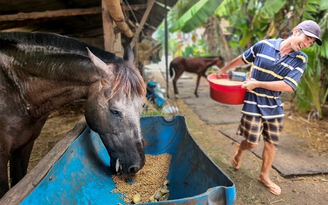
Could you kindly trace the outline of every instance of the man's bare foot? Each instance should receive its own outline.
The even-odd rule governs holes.
[[[278,196],[279,195],[281,194],[281,188],[273,182],[270,179],[270,182],[266,182],[262,179],[261,178],[260,176],[258,179],[259,183],[260,182],[266,187],[267,187],[269,191],[273,194]]]
[[[240,145],[238,144],[236,144],[234,148],[232,158],[231,163],[234,168],[238,170],[240,167],[241,161],[240,159],[236,159],[236,154],[237,156]]]

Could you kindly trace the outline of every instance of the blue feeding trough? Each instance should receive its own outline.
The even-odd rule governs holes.
[[[59,142],[48,155],[43,158],[38,165],[29,172],[27,176],[14,187],[0,200],[1,204],[20,204],[25,205],[40,204],[44,205],[49,204],[107,204],[112,205],[125,204],[119,193],[112,193],[115,187],[109,167],[109,157],[106,150],[101,141],[98,134],[89,129],[84,122],[78,123],[83,125],[77,126],[71,131],[66,136],[63,140],[67,142],[72,141],[59,157],[54,157],[55,153],[60,153],[59,149],[61,146]],[[146,154],[156,155],[167,153],[171,154],[172,158],[167,178],[170,182],[168,188],[171,192],[168,201],[150,202],[146,204],[168,204],[203,205],[207,204],[224,205],[232,205],[236,197],[235,185],[231,180],[200,148],[189,133],[186,123],[185,117],[176,115],[171,119],[167,119],[159,116],[155,117],[141,117],[142,132],[145,140]],[[52,160],[56,160],[53,164],[49,165]],[[72,137],[77,132],[78,137]],[[23,197],[17,199],[17,195]],[[42,163],[48,164],[44,167]]]

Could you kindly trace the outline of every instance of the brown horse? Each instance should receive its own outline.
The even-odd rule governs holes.
[[[178,89],[176,84],[178,79],[182,75],[184,71],[192,73],[196,73],[198,75],[197,80],[196,87],[194,93],[195,94],[197,98],[198,96],[197,92],[201,76],[205,77],[206,79],[206,72],[209,67],[215,65],[221,68],[224,66],[224,59],[220,56],[214,56],[210,57],[178,57],[172,60],[170,64],[170,75],[173,80],[172,80],[174,88],[174,92],[177,96],[178,92]]]

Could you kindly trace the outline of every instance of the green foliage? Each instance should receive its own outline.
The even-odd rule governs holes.
[[[316,15],[320,9],[320,5],[322,0],[308,0],[306,1],[302,1],[296,4],[295,5],[295,9],[300,16],[302,16],[302,20],[316,20]],[[295,19],[299,21],[301,19]]]
[[[262,8],[260,8],[259,12],[261,16],[261,18],[266,19],[270,19],[274,17],[284,6],[286,2],[285,0],[277,0],[273,1],[265,1],[265,2]]]
[[[201,39],[196,42],[196,43],[191,45],[187,45],[183,51],[182,49],[182,56],[186,57],[201,56],[210,56],[210,53],[207,52],[207,42],[203,39]]]
[[[199,0],[179,0],[171,10],[169,14],[169,16],[170,22],[174,22],[178,20],[183,14],[189,10],[192,6],[196,4]]]
[[[178,41],[177,41],[174,39],[169,39],[168,42],[168,47],[169,53],[175,53],[178,49],[178,43],[179,45]]]
[[[228,17],[229,18],[232,13],[238,9],[239,5],[239,0],[224,0],[220,5],[216,11],[215,10],[215,15],[219,17],[220,18],[224,17]]]
[[[157,29],[155,33],[153,34],[154,38],[162,44],[162,46],[164,46],[165,38],[165,32],[164,23],[162,23]],[[170,35],[169,38],[170,40]]]
[[[163,50],[165,47],[165,36],[164,23],[162,23],[159,27],[154,34],[154,38],[161,43]],[[172,39],[172,34],[169,34],[168,32],[169,37],[168,42],[168,52],[170,53],[174,53],[178,48],[178,43],[173,37]]]
[[[246,14],[252,18],[248,18],[248,22],[247,27],[243,30],[243,34],[241,40],[240,38],[239,46],[247,48],[249,44],[252,45],[256,42],[263,39],[264,38],[266,34],[266,30],[268,30],[270,22],[274,17],[274,16],[284,5],[286,3],[285,0],[269,1],[265,1],[264,3],[260,1],[250,0],[245,6]]]
[[[183,51],[182,49],[182,56],[187,57],[195,56],[194,55],[194,51],[193,53],[194,47],[194,45],[190,46],[191,45],[187,45]]]
[[[229,21],[231,26],[228,30],[235,35],[230,42],[231,47],[235,50],[239,49],[245,49],[252,45],[256,42],[264,38],[269,27],[270,23],[286,4],[286,0],[267,1],[253,0],[225,0],[219,7],[216,11],[216,15],[219,17],[226,17]]]
[[[323,11],[325,11],[323,17],[324,18],[320,18],[319,26],[320,26],[322,31],[321,36],[322,41],[323,45],[324,46],[321,46],[318,52],[321,57],[328,59],[328,5],[327,3],[327,8]],[[328,74],[328,71],[327,72]]]
[[[303,51],[309,56],[309,61],[307,67],[299,84],[296,99],[297,108],[301,111],[305,112],[310,110],[315,111],[319,114],[319,118],[322,118],[322,105],[324,104],[327,97],[328,90],[327,87],[328,84],[327,79],[323,79],[322,77],[324,73],[328,73],[326,64],[321,63],[321,61],[324,61],[323,58],[328,58],[328,39],[327,41],[328,33],[328,17],[327,10],[324,12],[319,12],[322,5],[320,1],[314,0],[310,0],[304,5],[299,5],[295,7],[298,12],[303,12],[303,16],[302,20],[311,19],[316,20],[318,18],[322,33],[323,46],[320,47],[315,45]]]
[[[303,76],[299,84],[296,97],[296,102],[298,105],[298,110],[302,111],[306,111],[313,110],[318,111],[320,119],[321,118],[322,118],[321,106],[320,97],[320,82],[321,70],[320,63],[318,66],[318,57],[315,53],[313,48],[309,48],[311,49],[305,49],[304,51],[308,56],[309,59],[307,67],[304,72]]]
[[[141,116],[145,116],[143,117],[148,116],[165,116],[165,113],[161,110],[163,109],[151,109],[149,110],[143,110],[141,114]]]
[[[218,7],[222,1],[223,0],[200,0],[193,6],[187,11],[176,21],[169,27],[169,31],[172,33],[177,31],[181,31],[185,33],[188,33],[194,30],[198,27],[203,25],[206,21],[215,11]]]
[[[322,0],[321,0],[320,9],[323,10],[327,10],[328,8],[328,1]]]

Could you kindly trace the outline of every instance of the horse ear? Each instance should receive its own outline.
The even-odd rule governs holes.
[[[109,66],[104,62],[96,56],[90,51],[88,47],[87,46],[88,55],[91,60],[95,65],[98,69],[96,70],[98,71],[100,75],[105,76],[106,76],[110,77],[112,74],[111,69],[109,69]]]
[[[132,66],[133,64],[134,58],[134,54],[132,50],[131,45],[129,45],[124,49],[124,53],[123,58],[126,62],[127,60]]]

